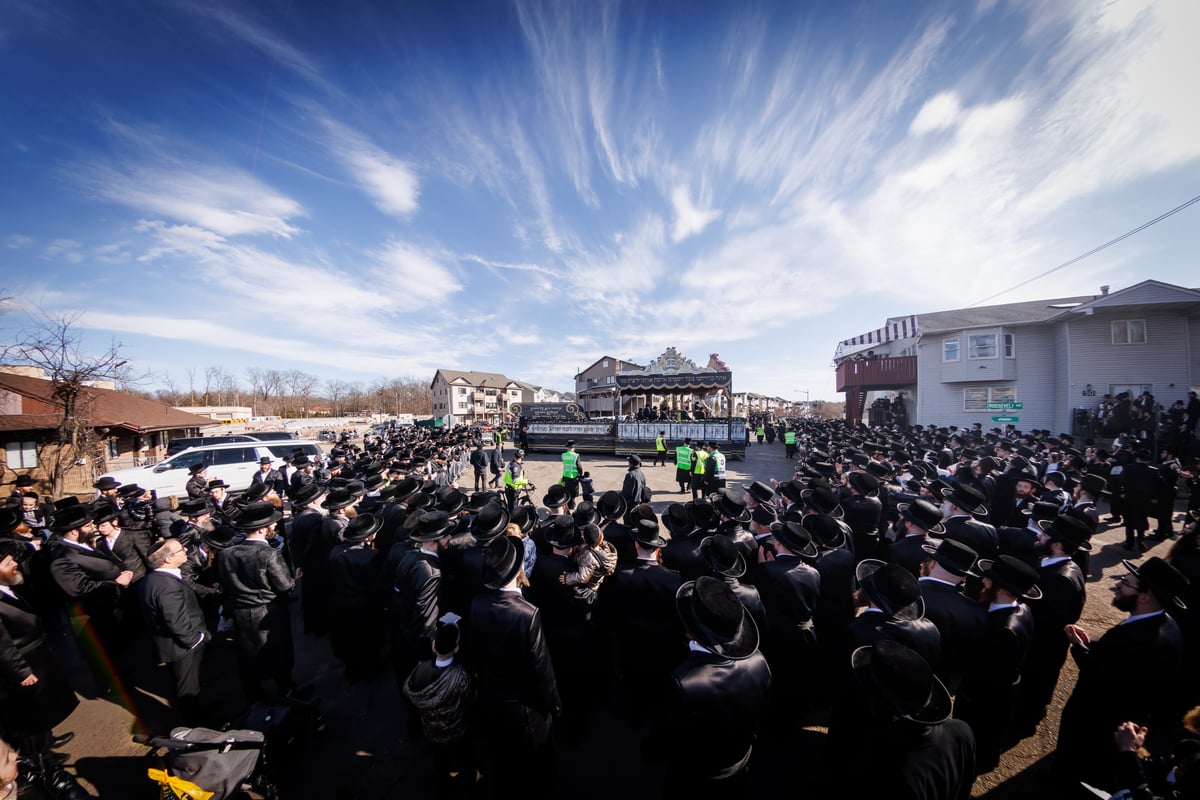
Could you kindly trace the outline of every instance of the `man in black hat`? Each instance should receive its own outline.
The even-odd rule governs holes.
[[[468,617],[468,659],[479,677],[478,710],[482,737],[489,752],[484,777],[499,794],[518,786],[530,797],[548,797],[557,775],[552,736],[553,719],[561,712],[561,700],[538,609],[522,596],[520,582],[523,575],[523,549],[516,538],[498,534],[484,548],[483,579],[486,590],[472,600]]]
[[[1041,599],[1041,591],[1036,585],[1037,573],[1031,566],[1013,556],[1002,555],[994,561],[980,560],[978,566],[983,585],[979,603],[987,610],[987,628],[983,646],[968,663],[962,686],[956,698],[955,715],[969,724],[974,732],[977,748],[977,772],[981,774],[996,768],[1002,752],[1017,741],[1013,731],[1014,709],[1020,676],[1034,631],[1033,612],[1021,601]]]
[[[583,468],[580,456],[575,449],[575,443],[572,439],[566,442],[566,450],[561,454],[562,470],[562,476],[561,481],[568,493],[568,510],[573,509],[579,492],[579,482],[583,472]]]
[[[641,749],[648,762],[665,764],[664,797],[747,796],[750,791],[749,766],[753,744],[770,704],[771,673],[758,647],[758,632],[750,615],[730,588],[715,578],[705,576],[679,586],[675,606],[688,640],[688,654],[672,673],[668,697]]]
[[[691,474],[693,463],[693,454],[692,441],[689,437],[684,439],[682,444],[675,448],[676,469],[675,476],[675,481],[680,487],[680,494],[687,493],[691,480]]]
[[[957,692],[969,659],[974,656],[986,633],[986,616],[983,609],[963,595],[962,586],[974,567],[978,555],[971,548],[955,540],[947,538],[935,545],[927,544],[925,549],[928,556],[922,567],[919,582],[925,605],[925,617],[936,625],[941,636],[941,661],[933,666],[951,692]]]
[[[483,445],[480,440],[475,446],[469,457],[468,461],[473,470],[474,476],[474,492],[483,491],[486,487],[487,482],[486,473],[489,460],[488,455],[483,449]]]
[[[882,560],[900,565],[912,573],[914,577],[919,577],[921,568],[928,555],[924,548],[928,541],[928,534],[940,535],[944,534],[941,511],[938,507],[924,499],[916,499],[909,503],[897,503],[898,518],[894,528],[897,538],[883,547]]]
[[[1041,558],[1036,582],[1043,596],[1028,603],[1033,614],[1034,629],[1022,674],[1016,714],[1017,733],[1021,736],[1031,735],[1044,717],[1053,696],[1060,672],[1068,651],[1069,642],[1063,632],[1065,627],[1078,621],[1084,607],[1086,596],[1086,577],[1071,556],[1081,548],[1091,548],[1087,541],[1090,533],[1085,523],[1064,514],[1053,519],[1040,521],[1037,551]]]
[[[905,645],[885,639],[855,651],[851,658],[853,674],[867,696],[871,710],[865,718],[854,721],[856,738],[863,744],[855,763],[870,766],[855,773],[852,796],[866,798],[919,797],[923,800],[966,800],[970,795],[975,773],[975,746],[969,727],[962,720],[950,719],[951,696],[924,659]]]
[[[760,637],[766,634],[768,627],[766,612],[759,591],[752,585],[741,581],[747,571],[746,562],[736,546],[726,537],[718,535],[708,535],[700,541],[700,554],[711,576],[723,582],[734,592],[738,599],[749,612],[757,627]]]
[[[1166,487],[1158,468],[1151,464],[1152,452],[1145,448],[1139,448],[1134,453],[1136,461],[1125,466],[1122,474],[1125,533],[1124,550],[1146,550],[1145,534],[1149,527],[1149,519],[1157,517],[1158,507],[1166,493]]]
[[[774,552],[760,548],[757,566],[754,571],[754,584],[761,595],[768,619],[768,630],[763,649],[774,674],[790,676],[776,684],[778,704],[775,722],[779,725],[793,726],[799,723],[807,709],[806,695],[809,682],[818,666],[817,635],[813,622],[813,613],[819,604],[821,576],[805,559],[815,559],[819,553],[808,530],[798,521],[788,521],[772,525]]]
[[[207,488],[207,465],[202,462],[189,465],[189,478],[185,486],[185,490],[189,499],[203,498],[207,499],[208,495]]]
[[[640,457],[632,453],[627,460],[627,470],[622,483],[621,495],[626,501],[627,505],[631,508],[649,501],[650,496],[647,490],[647,484],[646,477],[641,468],[642,463]]]
[[[314,473],[317,465],[304,453],[302,452],[292,457],[291,464],[293,471],[288,484],[288,494],[292,495],[302,486],[315,480]]]
[[[67,598],[76,617],[87,618],[88,624],[104,646],[115,652],[122,642],[121,595],[133,580],[133,572],[123,568],[117,558],[94,548],[98,531],[88,505],[74,504],[55,511],[52,527],[54,533],[47,545],[50,575]],[[111,512],[111,507],[104,503],[104,512]],[[92,664],[99,669],[104,667],[99,664]]]
[[[1165,612],[1168,608],[1184,610],[1182,598],[1188,592],[1188,581],[1178,570],[1156,556],[1139,567],[1127,561],[1123,562],[1129,573],[1114,586],[1112,605],[1130,616],[1110,629],[1099,639],[1093,642],[1085,629],[1073,624],[1064,629],[1080,671],[1078,681],[1063,711],[1054,765],[1055,775],[1067,785],[1081,780],[1116,791],[1111,782],[1115,748],[1112,732],[1125,720],[1134,720],[1168,742],[1172,729],[1186,707],[1182,690],[1183,638],[1177,622]],[[1154,678],[1134,688],[1131,684],[1140,669],[1153,664]],[[1148,749],[1159,750],[1152,741],[1147,743]]]
[[[385,581],[382,587],[379,574],[384,555],[373,548],[374,539],[383,522],[375,513],[359,513],[342,532],[342,541],[330,552],[331,596],[335,623],[331,629],[330,642],[335,656],[343,663],[345,679],[352,685],[362,680],[371,681],[381,668],[381,633],[384,621],[384,603],[383,590],[388,588]]]
[[[1106,479],[1101,475],[1089,473],[1081,477],[1073,492],[1073,503],[1068,509],[1066,513],[1083,521],[1088,525],[1094,536],[1099,526],[1099,510],[1096,504],[1103,497],[1109,494]]]
[[[136,587],[147,628],[154,640],[159,660],[171,667],[175,683],[175,695],[180,715],[185,724],[197,724],[200,711],[200,670],[206,645],[212,638],[208,631],[204,614],[197,595],[183,578],[181,568],[188,558],[187,548],[176,538],[160,544],[148,557],[151,570]]]
[[[632,532],[637,556],[633,564],[620,566],[608,580],[599,598],[601,618],[617,641],[625,694],[625,712],[628,720],[636,725],[645,719],[648,704],[656,698],[645,689],[661,684],[682,656],[680,623],[674,611],[674,597],[682,582],[678,573],[660,565],[659,550],[667,545],[657,520],[640,517],[632,521]]]
[[[974,488],[960,483],[952,489],[942,489],[942,511],[944,518],[945,538],[961,542],[975,552],[978,557],[995,558],[999,552],[999,542],[995,527],[976,518],[988,516],[988,510],[984,504],[985,499],[982,493]]]
[[[880,538],[879,534],[883,511],[882,503],[879,497],[879,480],[873,475],[864,471],[855,470],[847,474],[844,479],[844,485],[840,490],[840,504],[844,513],[844,520],[852,532],[853,552],[858,559],[875,558],[880,550]]]
[[[251,486],[262,485],[275,492],[276,495],[282,497],[286,490],[286,485],[278,470],[273,467],[271,456],[262,456],[259,461],[259,468],[252,477]]]
[[[293,689],[294,648],[287,600],[294,588],[294,580],[281,554],[267,542],[282,514],[271,503],[253,503],[244,508],[234,527],[245,535],[245,539],[218,553],[217,563],[227,608],[232,607],[239,673],[247,697],[252,701],[272,702]],[[275,691],[268,690],[266,680],[274,681]]]
[[[398,683],[402,688],[412,670],[423,657],[429,640],[434,635],[442,609],[442,573],[441,554],[449,545],[454,522],[445,511],[430,511],[422,514],[410,537],[419,547],[405,552],[394,573],[388,616],[392,645],[392,661]],[[419,718],[410,706],[408,725],[410,735],[419,732]]]
[[[717,490],[712,497],[712,507],[719,519],[717,531],[733,541],[747,561],[756,560],[758,547],[753,535],[744,527],[752,520],[752,515],[748,508],[743,494],[738,493],[731,489],[724,487]]]

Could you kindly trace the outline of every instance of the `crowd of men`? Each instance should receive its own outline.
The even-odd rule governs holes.
[[[835,796],[967,798],[976,775],[989,770],[1044,718],[1068,654],[1081,674],[1062,716],[1054,773],[1064,797],[1081,784],[1191,797],[1196,779],[1181,756],[1170,788],[1132,755],[1142,746],[1167,754],[1181,733],[1184,712],[1199,703],[1193,681],[1200,639],[1194,632],[1200,564],[1195,511],[1166,558],[1142,558],[1148,537],[1175,538],[1173,491],[1153,454],[1133,442],[1106,450],[1045,431],[849,426],[836,421],[796,420],[778,424],[796,469],[784,479],[730,486],[718,444],[667,443],[682,496],[656,512],[636,455],[621,487],[590,496],[581,458],[570,445],[562,455],[562,478],[535,503],[519,449],[505,459],[501,440],[486,451],[477,431],[404,429],[357,443],[342,440],[319,465],[298,453],[282,470],[266,459],[249,487],[230,487],[197,471],[181,504],[134,487],[99,482],[93,502],[64,497],[47,508],[18,485],[0,520],[0,729],[22,752],[53,760],[65,737],[51,734],[75,706],[82,675],[65,675],[51,646],[74,647],[102,692],[107,666],[146,634],[173,676],[175,709],[187,724],[213,721],[200,670],[215,635],[232,637],[246,703],[305,696],[295,680],[290,596],[299,588],[304,631],[328,638],[348,683],[374,680],[390,671],[401,691],[410,736],[428,738],[439,792],[550,795],[557,781],[556,749],[587,742],[598,706],[611,703],[632,733],[630,756],[665,766],[664,796],[710,797],[748,791],[756,742],[788,742],[808,722],[828,722],[824,779]],[[1102,502],[1125,524],[1128,575],[1113,588],[1113,605],[1130,616],[1103,635],[1079,627]],[[474,492],[457,483],[467,466],[474,467]]]

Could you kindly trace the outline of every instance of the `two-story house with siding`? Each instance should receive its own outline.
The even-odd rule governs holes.
[[[615,384],[615,377],[619,372],[643,371],[645,366],[607,356],[603,356],[588,367],[578,372],[575,377],[575,385],[576,401],[583,412],[590,417],[615,417],[627,412],[621,408],[621,400]]]
[[[1119,291],[1082,296],[963,309],[889,319],[882,328],[842,341],[835,356],[838,390],[847,393],[847,420],[861,420],[878,396],[904,403],[909,423],[966,426],[978,421],[987,429],[1012,424],[1019,429],[1076,430],[1079,410],[1092,411],[1106,394],[1151,392],[1165,408],[1200,385],[1200,291],[1149,279]]]
[[[438,369],[431,384],[433,416],[439,418],[452,417],[451,424],[486,425],[509,422],[509,405],[521,402],[522,390],[520,383],[498,373]]]

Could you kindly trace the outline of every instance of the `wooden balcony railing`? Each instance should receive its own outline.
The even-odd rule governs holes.
[[[848,360],[837,366],[837,391],[841,392],[853,389],[867,390],[893,388],[917,384],[917,356],[898,356],[896,357],[880,357],[867,360]]]

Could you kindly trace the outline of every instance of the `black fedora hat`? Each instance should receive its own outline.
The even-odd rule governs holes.
[[[847,477],[847,481],[850,486],[860,494],[869,497],[877,497],[879,490],[879,482],[877,478],[869,473],[861,471],[857,471],[850,473]]]
[[[23,522],[23,515],[11,507],[0,507],[0,535],[5,535],[12,534]]]
[[[1010,555],[1002,554],[996,560],[980,559],[977,563],[977,573],[1016,596],[1029,600],[1038,600],[1042,598],[1042,591],[1036,586],[1037,572],[1033,567]]]
[[[949,572],[957,576],[962,577],[975,574],[972,570],[978,558],[977,552],[972,548],[954,539],[942,539],[935,545],[926,543],[922,547],[929,557]]]
[[[847,539],[841,523],[835,518],[827,514],[809,514],[803,516],[800,521],[802,526],[807,530],[815,543],[822,547],[835,550],[845,547]]]
[[[115,490],[122,484],[112,477],[107,475],[102,477],[92,484],[94,488],[101,492]]]
[[[1189,579],[1176,568],[1156,555],[1139,566],[1126,560],[1122,562],[1129,571],[1138,578],[1140,584],[1153,595],[1165,607],[1173,606],[1181,610],[1186,610],[1184,598],[1188,592],[1190,585]]]
[[[897,503],[897,510],[901,517],[934,535],[940,535],[945,532],[940,509],[933,504],[923,499],[917,499],[910,503]]]
[[[865,559],[856,567],[855,576],[859,585],[873,604],[887,614],[899,619],[910,620],[921,619],[924,615],[924,602],[917,579],[908,569],[898,564],[885,562],[875,559]]]
[[[519,504],[511,514],[509,522],[518,526],[523,534],[529,534],[538,520],[536,513],[532,506],[527,504]]]
[[[361,513],[351,520],[341,534],[342,542],[354,544],[366,541],[369,537],[377,533],[383,525],[383,519],[374,513]]]
[[[740,523],[749,522],[750,514],[744,496],[728,488],[722,488],[717,491],[714,498],[713,504],[718,513]]]
[[[767,483],[760,481],[755,481],[749,485],[743,484],[742,487],[745,492],[758,503],[770,503],[775,495],[775,490]]]
[[[941,490],[942,497],[961,509],[965,510],[974,515],[983,516],[988,514],[988,510],[984,504],[986,498],[980,491],[968,485],[960,483],[952,489],[946,488]]]
[[[621,496],[619,492],[610,490],[603,493],[600,497],[597,503],[597,509],[605,520],[610,521],[624,517],[627,512],[627,501]]]
[[[130,484],[122,484],[117,490],[117,496],[125,500],[141,497],[147,491],[135,483]]]
[[[476,513],[471,526],[471,534],[479,541],[486,541],[498,535],[502,534],[510,522],[511,516],[504,502],[493,502],[487,504]]]
[[[245,541],[247,535],[229,525],[220,525],[209,531],[202,531],[200,535],[205,545],[214,551],[222,550]]]
[[[82,528],[93,521],[91,505],[78,503],[56,509],[52,515],[50,527],[52,531],[62,533]],[[105,505],[111,507],[106,501]]]
[[[1023,507],[1022,513],[1026,514],[1031,517],[1034,521],[1047,520],[1051,520],[1058,516],[1061,511],[1061,506],[1057,503],[1041,501],[1037,501]]]
[[[546,493],[542,499],[542,505],[549,508],[566,505],[570,499],[570,494],[563,484],[559,483],[555,483],[550,485]]]
[[[353,492],[348,488],[337,488],[330,491],[321,506],[326,509],[331,511],[340,509],[352,505],[357,499]]]
[[[205,488],[210,491],[216,488],[220,488],[227,489],[231,488],[221,477],[208,481]]]
[[[783,481],[779,483],[776,490],[778,494],[795,504],[800,504],[803,500],[802,494],[804,490],[803,484],[799,481],[792,480],[788,481]]]
[[[828,514],[837,518],[841,518],[844,512],[835,494],[829,486],[815,485],[810,488],[803,490],[800,495],[804,503],[820,513]]]
[[[741,577],[746,571],[745,561],[734,542],[722,533],[705,537],[700,544],[700,553],[714,573],[736,578]]]
[[[483,547],[482,580],[485,587],[492,590],[497,590],[508,584],[520,573],[524,555],[523,548],[513,536],[496,536]]]
[[[704,576],[681,585],[676,594],[676,608],[687,634],[700,645],[725,658],[736,660],[747,658],[757,651],[759,637],[755,623],[732,589],[722,581],[710,576]]]
[[[564,550],[582,543],[582,537],[572,516],[567,514],[559,514],[551,517],[546,523],[543,534],[546,542],[553,547]]]
[[[198,517],[210,512],[207,501],[202,497],[197,498],[191,498],[179,504],[178,511],[181,516],[186,517]]]
[[[90,511],[94,523],[98,525],[116,520],[119,518],[119,512],[111,503],[99,501],[86,506]]]
[[[1112,493],[1107,489],[1107,480],[1101,475],[1091,473],[1083,475],[1080,479],[1079,484],[1085,492],[1093,496],[1108,495]]]
[[[444,486],[437,489],[434,494],[436,502],[438,508],[445,511],[452,516],[461,512],[466,504],[466,495],[458,489],[448,486]]]
[[[282,512],[269,502],[250,503],[243,508],[237,520],[232,523],[236,529],[247,532],[252,532],[273,525],[283,518]]]
[[[774,523],[771,527],[771,532],[777,541],[785,546],[788,550],[797,555],[811,558],[815,558],[819,554],[818,547],[813,543],[810,532],[798,521],[786,521]]]
[[[647,548],[661,548],[666,546],[668,540],[662,536],[659,524],[655,519],[638,518],[635,522],[632,533],[636,542]]]
[[[500,500],[500,495],[492,489],[485,491],[476,491],[471,494],[467,500],[466,509],[469,513],[476,513],[490,503]]]
[[[1061,514],[1050,520],[1040,520],[1036,523],[1051,540],[1059,541],[1068,552],[1078,550],[1086,552],[1091,551],[1092,547],[1089,541],[1092,533],[1090,527],[1082,520],[1072,516]]]
[[[578,505],[572,513],[576,525],[581,526],[598,523],[601,517],[595,506],[592,502],[583,502]]]
[[[717,509],[707,500],[702,499],[688,502],[685,506],[689,511],[697,528],[701,530],[714,530],[719,527],[720,519]]]
[[[672,503],[667,507],[662,516],[662,525],[674,536],[685,536],[695,528],[693,516],[689,507],[679,503]]]
[[[411,529],[410,538],[416,541],[424,542],[437,540],[449,534],[455,525],[455,521],[445,511],[437,510],[422,512],[418,510],[412,510],[408,519],[416,520],[410,527],[406,519],[406,526]]]
[[[934,673],[928,662],[917,653],[904,645],[888,639],[882,639],[873,644],[858,648],[852,653],[851,664],[854,675],[860,683],[889,705],[897,716],[920,724],[937,725],[948,719],[952,709],[951,695]]]
[[[760,503],[750,512],[751,521],[760,525],[769,526],[778,520],[778,513],[776,509],[773,505],[766,503]]]
[[[387,491],[389,498],[398,503],[405,502],[420,490],[421,482],[416,476],[409,475],[388,487]]]
[[[302,485],[298,488],[290,493],[290,499],[294,507],[303,508],[324,495],[325,491],[323,487],[315,481],[311,481]]]
[[[250,503],[260,501],[270,492],[274,490],[274,487],[262,482],[255,482],[241,494],[241,498],[242,502]]]

